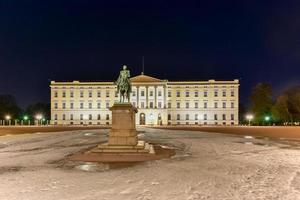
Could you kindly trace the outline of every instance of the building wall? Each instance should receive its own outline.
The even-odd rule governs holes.
[[[210,81],[178,82],[165,81],[155,82],[133,82],[131,98],[131,103],[139,109],[136,118],[136,123],[140,124],[143,120],[144,115],[146,125],[155,125],[159,124],[166,125],[190,124],[209,125],[238,125],[239,80],[227,81],[222,81],[208,80]],[[116,86],[111,82],[81,82],[77,81],[69,82],[58,82],[52,81],[50,86],[51,90],[51,123],[64,125],[73,124],[111,124],[111,112],[107,109],[112,106],[119,98],[116,94]]]

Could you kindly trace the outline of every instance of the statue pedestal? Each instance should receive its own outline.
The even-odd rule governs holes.
[[[129,103],[115,103],[110,109],[112,112],[112,128],[110,131],[109,136],[108,145],[119,145],[124,146],[128,145],[133,146],[137,145],[138,142],[135,121],[135,114],[137,113],[137,109],[134,107]]]
[[[85,152],[72,155],[69,159],[73,161],[96,162],[108,163],[133,162],[140,162],[165,158],[168,158],[175,154],[175,151],[171,149],[167,149],[157,145],[154,146],[143,141],[138,141],[136,128],[135,123],[135,116],[137,109],[128,103],[115,103],[110,109],[112,112],[112,128],[109,133],[108,143],[104,144],[101,144],[94,148]]]
[[[97,153],[101,152],[106,153],[154,153],[153,147],[147,143],[143,141],[138,141],[136,128],[135,115],[137,113],[137,109],[129,103],[115,103],[110,109],[112,112],[112,127],[109,133],[108,144],[101,144],[96,148],[91,151],[92,152]]]

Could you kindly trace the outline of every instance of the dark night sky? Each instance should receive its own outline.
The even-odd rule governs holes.
[[[259,81],[271,82],[276,93],[293,84],[299,84],[300,78],[300,1],[278,0],[267,1],[243,0],[232,1],[228,0],[216,1],[162,1],[116,1],[102,0],[90,1],[86,0],[78,1],[49,0],[26,1],[0,0],[0,93],[8,93],[16,96],[18,103],[23,106],[39,101],[49,102],[49,80],[115,80],[122,64],[127,64],[133,75],[140,74],[143,54],[145,58],[145,74],[160,78],[172,80],[217,79],[230,79],[241,78],[241,90],[242,102],[246,104],[251,88]]]

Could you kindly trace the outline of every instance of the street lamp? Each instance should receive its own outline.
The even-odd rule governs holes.
[[[265,116],[265,118],[264,118],[267,123],[267,125],[270,120],[271,119],[270,116]]]
[[[38,126],[40,122],[43,117],[41,114],[37,114],[35,117],[38,121]]]
[[[6,115],[5,118],[8,122],[8,125],[10,125],[10,121],[11,117],[10,115]]]
[[[252,114],[248,114],[247,116],[246,114],[246,119],[248,120],[248,124],[250,127],[251,123],[251,122],[254,117]]]

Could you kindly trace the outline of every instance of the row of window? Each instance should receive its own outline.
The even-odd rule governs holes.
[[[219,92],[220,91],[216,90],[214,92],[214,97],[218,97],[219,96]],[[88,91],[88,97],[92,98],[93,96],[93,91]],[[110,97],[110,92],[108,89],[105,93],[106,98],[107,97]],[[181,95],[181,91],[177,90],[179,91],[176,91],[176,97],[180,97]],[[225,89],[223,92],[222,90],[222,97],[226,97],[227,95],[227,93]],[[235,96],[235,91],[233,90],[230,91],[230,96],[233,97]],[[190,91],[185,91],[185,97],[190,97]],[[199,97],[199,91],[194,91],[194,97]],[[203,93],[203,97],[208,97],[208,91],[204,91]],[[79,97],[80,96],[82,99],[84,96],[84,91],[80,91]],[[145,96],[145,91],[141,89],[140,96]],[[62,91],[62,97],[65,98],[66,96],[66,91]],[[100,98],[101,96],[101,91],[97,91],[97,97]],[[149,91],[149,96],[154,96],[154,91]],[[70,91],[70,97],[73,98],[74,96],[74,92],[72,91]],[[54,91],[54,97],[58,97],[58,91]],[[162,96],[162,91],[159,90],[157,96]],[[170,91],[168,91],[168,97],[171,97],[172,92]],[[133,91],[132,94],[133,97],[136,96],[136,91]],[[115,90],[115,97],[118,97],[118,94]]]
[[[93,96],[93,92],[91,91],[88,92],[88,97],[92,98]],[[110,97],[110,91],[108,90],[104,93],[107,95],[105,95],[106,97]],[[70,91],[69,97],[73,98],[74,96],[74,92],[72,91]],[[80,97],[84,97],[84,91],[80,91],[79,95]],[[62,97],[65,98],[66,96],[66,91],[62,91]],[[101,95],[101,91],[97,91],[97,97],[99,97],[100,99]],[[54,97],[58,97],[58,91],[54,91]],[[115,92],[115,96],[118,96],[117,92]]]
[[[91,98],[93,97],[93,91],[88,91],[88,97]],[[108,89],[105,93],[106,98],[107,97],[110,97],[110,92]],[[83,98],[84,96],[84,91],[80,91],[79,96],[79,97]],[[64,99],[67,95],[66,96],[66,91],[62,91],[62,96]],[[70,96],[68,97],[73,98],[74,96],[74,92],[72,91],[70,91]],[[145,92],[143,89],[140,93],[140,96],[145,96]],[[54,91],[54,97],[57,98],[58,96],[58,91]],[[101,96],[101,91],[97,91],[97,97],[100,98]],[[150,91],[149,94],[149,96],[154,96],[154,91]],[[162,96],[162,91],[158,91],[158,95],[156,96]],[[136,96],[136,91],[133,91],[132,94],[132,96]],[[116,90],[115,93],[115,97],[118,97],[118,94]]]
[[[92,114],[86,115],[80,114],[80,120],[93,120],[93,116]],[[110,120],[110,115],[108,114],[105,115],[105,120]],[[70,114],[69,118],[70,120],[74,120],[74,115],[72,114]],[[66,114],[62,114],[62,120],[66,120]],[[56,114],[54,114],[54,120],[58,120],[58,115]],[[99,120],[101,120],[101,116],[102,115],[98,114],[96,119]]]
[[[203,108],[205,109],[208,108],[208,102],[204,102],[203,104]],[[227,108],[227,102],[222,102],[222,108]],[[194,108],[199,108],[199,104],[198,102],[194,102]],[[214,102],[214,108],[219,108],[219,104],[218,102]],[[230,102],[230,108],[235,108],[235,104],[234,102]],[[185,108],[188,108],[186,109],[190,108],[190,103],[188,102],[185,103]],[[181,103],[179,102],[176,103],[176,108],[181,108]],[[168,106],[168,108],[171,108],[171,104],[169,101]]]
[[[216,90],[214,92],[214,97],[218,97],[219,96],[219,92],[220,91]],[[227,97],[227,91],[225,90],[223,91],[222,92],[222,97]],[[208,97],[208,92],[206,89],[203,93],[203,97]],[[181,91],[177,90],[176,93],[176,97],[180,97],[181,95]],[[233,90],[230,91],[230,96],[233,97],[235,96],[235,91]],[[185,97],[190,97],[190,91],[185,91]],[[199,97],[199,91],[194,91],[194,97]],[[172,95],[171,96],[172,92],[170,91],[168,91],[168,97],[171,97]]]
[[[79,107],[79,109],[84,109],[84,103],[82,102],[80,102]],[[204,102],[203,104],[203,108],[205,109],[208,108],[208,102]],[[90,101],[88,104],[88,109],[93,109],[93,105]],[[154,102],[149,102],[149,108],[154,108]],[[198,102],[194,102],[194,107],[192,108],[199,108],[199,104]],[[190,103],[188,102],[185,103],[185,108],[189,109],[190,107]],[[218,102],[214,102],[214,108],[219,108],[219,104]],[[222,102],[222,108],[227,108],[227,104],[226,102]],[[69,107],[70,109],[74,109],[74,104],[75,103],[71,102]],[[67,107],[65,102],[63,102],[62,105],[62,109],[66,109]],[[176,103],[176,108],[181,108],[181,103],[179,102]],[[158,102],[157,107],[158,108],[162,108],[162,102]],[[234,108],[235,106],[234,102],[230,102],[230,108]],[[58,109],[58,104],[56,101],[54,104],[54,109]],[[97,109],[101,109],[101,104],[99,101],[97,104]],[[142,107],[140,108],[145,108],[145,102],[141,102],[140,106]],[[110,105],[108,101],[107,103],[106,101],[105,108],[109,108]],[[168,103],[168,108],[171,108],[171,102]],[[136,106],[136,102],[133,102],[133,106]]]
[[[204,121],[208,120],[208,118],[207,114],[204,114],[203,116],[203,120],[206,120]],[[220,119],[224,120],[227,120],[226,115],[227,114],[222,114],[222,118]],[[179,114],[176,115],[176,120],[181,120],[181,115]],[[185,120],[190,120],[190,115],[188,114],[185,115]],[[199,120],[199,115],[197,114],[194,115],[194,120]],[[234,114],[231,114],[230,116],[230,120],[234,120],[235,119]],[[218,115],[216,114],[214,114],[214,120],[219,120],[218,117]],[[172,114],[168,114],[168,120],[172,120],[171,115]]]
[[[94,120],[92,114],[86,115],[80,114],[80,120]],[[186,114],[185,116],[185,120],[190,120],[190,114]],[[108,114],[105,115],[105,120],[110,120],[110,115]],[[181,115],[179,114],[176,115],[176,120],[181,120]],[[197,114],[194,115],[194,120],[199,120],[199,115]],[[206,121],[208,118],[207,119],[207,114],[204,114],[202,119]],[[227,120],[226,118],[226,114],[222,114],[222,120]],[[62,120],[66,120],[66,114],[62,114]],[[72,120],[74,120],[74,115],[72,114],[71,113],[69,119]],[[98,114],[96,120],[101,120],[101,116],[102,115]],[[54,120],[58,120],[58,115],[56,114],[54,114]],[[218,120],[218,115],[216,114],[214,114],[214,120]],[[231,114],[230,116],[230,120],[234,120],[234,114]],[[168,120],[172,120],[171,115],[172,114],[168,114]]]

